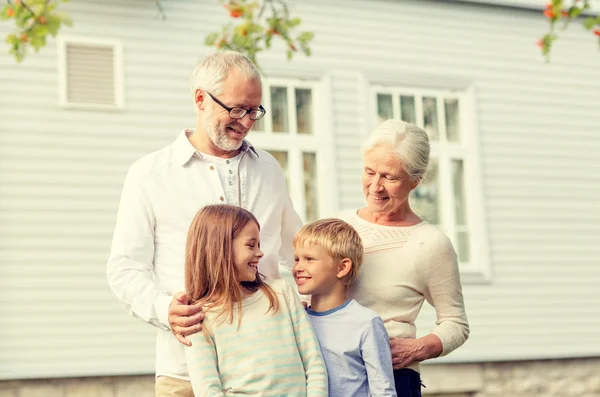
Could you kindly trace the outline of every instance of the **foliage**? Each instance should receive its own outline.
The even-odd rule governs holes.
[[[236,22],[231,22],[224,26],[221,31],[209,34],[204,42],[209,46],[214,46],[218,49],[234,50],[245,54],[257,64],[256,56],[260,52],[271,47],[273,38],[282,39],[286,46],[286,53],[289,61],[298,50],[310,57],[311,51],[309,45],[315,34],[311,32],[296,32],[296,28],[300,25],[301,19],[297,17],[291,18],[286,2],[279,0],[221,0],[226,11]]]
[[[245,54],[255,62],[257,53],[270,48],[273,38],[280,38],[285,43],[288,60],[292,58],[295,53],[300,51],[309,57],[311,51],[309,45],[315,34],[311,32],[295,32],[301,22],[300,18],[291,17],[286,2],[282,0],[220,0],[230,17],[234,20],[223,27],[220,33],[210,33],[205,40],[206,44],[221,49],[231,49]],[[65,2],[69,0],[7,0],[5,5],[0,9],[0,20],[14,20],[16,30],[7,36],[6,41],[9,45],[9,53],[13,55],[18,62],[22,62],[31,46],[36,52],[46,45],[48,35],[55,37],[62,25],[72,26],[71,18],[56,11],[60,2]],[[154,0],[161,16],[164,20],[166,16],[159,0]]]
[[[14,20],[16,29],[14,33],[8,34],[5,41],[9,44],[9,53],[13,55],[19,63],[25,58],[29,46],[38,52],[41,47],[45,46],[48,34],[55,37],[62,25],[72,26],[72,23],[69,17],[60,13],[56,12],[57,7],[60,2],[65,2],[69,0],[58,0],[54,1],[44,0],[7,0],[7,2],[0,11],[0,20]]]
[[[548,61],[552,46],[558,37],[556,30],[557,26],[562,22],[562,30],[566,29],[574,19],[580,19],[586,10],[590,8],[590,0],[553,0],[547,4],[543,14],[548,20],[550,25],[550,31],[538,40],[537,44]],[[584,18],[582,24],[584,28],[592,33],[597,39],[600,48],[600,16],[593,17],[589,16]]]

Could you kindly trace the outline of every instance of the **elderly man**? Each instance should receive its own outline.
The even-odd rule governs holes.
[[[269,153],[253,147],[245,138],[253,126],[267,112],[261,105],[262,91],[260,73],[248,58],[238,53],[229,51],[210,55],[195,70],[192,77],[192,93],[197,115],[196,129],[182,131],[172,144],[140,159],[131,166],[124,184],[107,271],[109,285],[117,297],[126,305],[130,314],[157,328],[156,365],[156,396],[193,396],[185,360],[184,345],[190,344],[185,336],[200,331],[203,315],[198,305],[188,305],[184,289],[184,253],[187,230],[196,212],[205,205],[220,203],[237,205],[251,211],[261,223],[261,240],[264,253],[258,268],[267,278],[280,278],[278,264],[293,267],[292,238],[302,224],[286,191],[285,178],[277,162]]]

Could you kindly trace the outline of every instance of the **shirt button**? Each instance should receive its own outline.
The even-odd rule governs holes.
[[[233,171],[231,170],[228,171],[230,172],[228,173],[233,174]]]
[[[224,197],[222,196],[218,199],[222,202],[224,201]]]
[[[230,164],[230,161],[228,160],[225,161],[227,162],[225,163]]]
[[[230,180],[229,185],[232,186],[233,184],[232,180],[231,182]]]
[[[214,166],[211,165],[209,168],[210,170],[214,170]]]

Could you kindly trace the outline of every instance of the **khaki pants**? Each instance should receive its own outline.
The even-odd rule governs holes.
[[[194,397],[192,387],[190,382],[182,380],[175,378],[163,376],[159,376],[156,380],[155,385],[155,391],[156,397]]]

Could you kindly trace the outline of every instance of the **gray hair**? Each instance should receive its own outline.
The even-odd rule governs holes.
[[[225,80],[232,69],[236,69],[249,80],[254,79],[261,83],[260,72],[248,57],[238,52],[232,51],[222,51],[207,56],[195,69],[191,77],[191,91],[193,95],[197,89],[207,90],[216,95],[221,93],[223,81]]]
[[[393,151],[402,163],[405,171],[414,180],[422,180],[427,170],[430,154],[430,147],[428,135],[424,130],[413,124],[408,123],[401,120],[390,119],[377,126],[363,145],[361,150],[363,155],[375,148],[384,145],[390,145]]]

